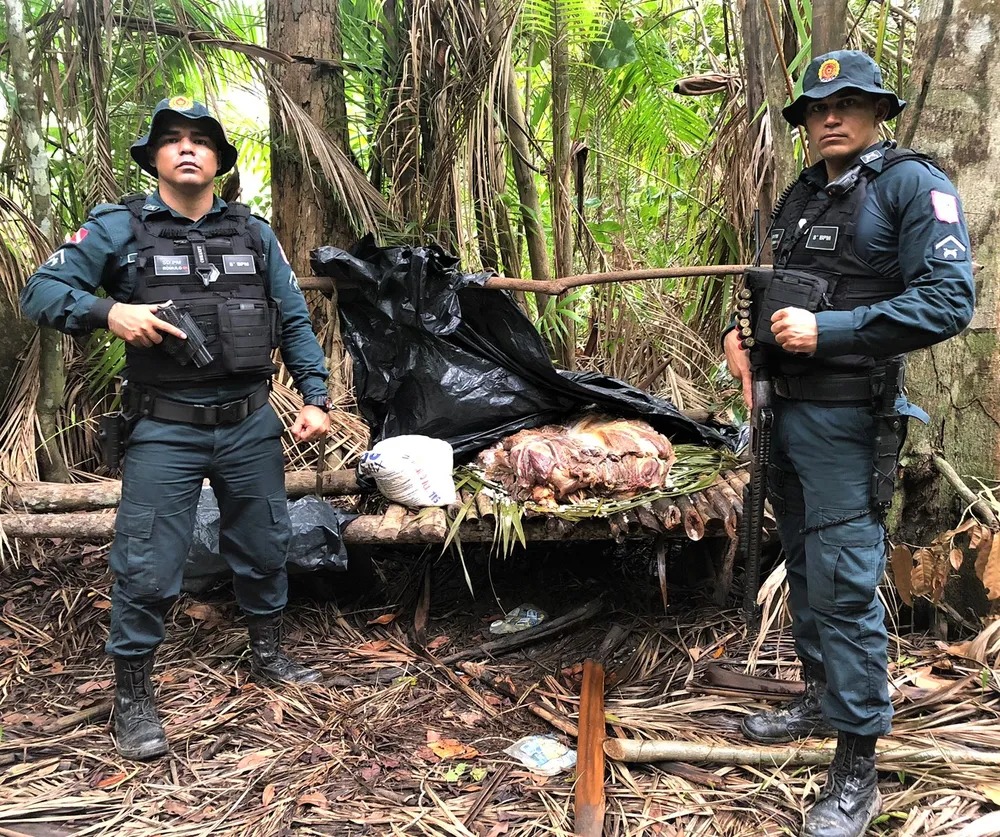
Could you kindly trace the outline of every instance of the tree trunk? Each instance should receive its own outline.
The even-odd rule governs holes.
[[[491,189],[488,198],[492,210],[501,266],[500,274],[522,277],[521,258],[519,243],[513,232],[510,216],[505,201],[507,170],[505,166],[506,150],[500,138],[500,129],[497,122],[504,110],[505,91],[503,85],[499,83],[493,89],[495,99],[484,106],[483,121],[488,127],[488,150],[485,156]],[[509,62],[509,48],[503,15],[492,0],[487,0],[484,7],[484,29],[489,40],[491,52]],[[527,306],[523,292],[517,292],[515,296],[522,308],[527,312]]]
[[[272,0],[266,4],[267,14],[268,47],[282,52],[325,59],[314,64],[275,65],[273,70],[286,94],[306,112],[320,131],[350,155],[343,72],[337,64],[343,59],[340,31],[339,4],[334,0],[298,0],[294,4]],[[347,248],[353,242],[355,234],[346,215],[339,207],[329,184],[316,177],[316,188],[308,189],[309,178],[304,168],[309,162],[305,149],[291,148],[292,138],[283,134],[276,103],[271,102],[271,170],[272,226],[297,274],[310,274],[309,252],[324,243]],[[336,291],[327,306],[329,339],[326,343],[331,373],[329,388],[335,398],[345,392],[344,350],[336,310]],[[314,323],[319,330],[324,323]]]
[[[971,325],[962,335],[910,357],[908,383],[910,397],[932,415],[929,428],[910,421],[910,449],[919,455],[939,450],[961,476],[995,480],[1000,470],[1000,347],[997,336],[1000,283],[1000,222],[995,211],[1000,202],[1000,46],[1000,6],[978,0],[942,0],[922,4],[910,83],[909,107],[904,110],[899,132],[904,142],[938,158],[960,193],[969,225],[973,258],[985,265],[977,276],[977,308]],[[909,467],[906,472],[903,514],[908,540],[921,543],[954,523],[963,504],[944,480],[934,478],[933,468]]]
[[[512,171],[519,200],[522,227],[528,252],[532,280],[547,280],[551,278],[545,231],[541,223],[541,209],[532,166],[527,124],[511,56],[510,43],[505,43],[500,49],[503,62],[503,83],[497,87],[498,108],[503,117],[510,154]],[[514,236],[499,189],[494,198],[498,216],[501,220],[500,235],[501,250],[510,250],[510,259],[505,258],[507,274],[522,277],[520,246]],[[488,30],[498,45],[502,37],[506,41],[510,24],[505,6],[496,0],[485,0]],[[537,312],[545,310],[548,294],[535,293]],[[519,300],[524,305],[523,295]]]
[[[20,0],[6,0],[7,41],[16,92],[18,114],[26,153],[29,163],[29,187],[31,191],[31,213],[44,238],[51,242],[54,238],[51,211],[51,195],[48,174],[48,157],[36,101],[36,88],[30,73],[29,53],[24,23],[24,7]],[[40,337],[40,388],[36,406],[39,439],[38,460],[40,473],[46,481],[69,482],[69,472],[58,445],[59,412],[64,400],[65,378],[62,335],[50,329],[42,329]]]
[[[549,280],[551,276],[545,230],[541,222],[541,207],[531,162],[531,154],[528,138],[528,129],[512,62],[508,54],[505,72],[507,79],[505,99],[503,105],[511,157],[511,165],[515,180],[521,209],[521,219],[527,247],[532,280]],[[535,293],[535,300],[539,314],[545,309],[549,297],[545,294]]]
[[[550,175],[551,187],[552,220],[556,277],[572,275],[573,239],[572,207],[570,182],[571,148],[569,101],[569,57],[568,30],[562,0],[554,0],[552,6],[555,25],[551,49],[553,149]],[[564,369],[571,370],[575,367],[575,322],[568,317],[564,317],[556,336],[556,354]]]
[[[31,338],[34,328],[33,324],[21,315],[16,297],[9,299],[0,291],[0,322],[4,323],[4,327],[0,334],[0,403],[3,403],[3,394],[9,392],[20,363],[20,358]]]
[[[766,148],[770,143],[771,155],[760,155],[762,170],[756,173],[755,179],[759,187],[757,204],[761,217],[761,232],[765,229],[779,191],[795,177],[795,160],[790,137],[790,129],[780,112],[787,98],[787,88],[783,46],[780,37],[775,39],[775,28],[779,27],[783,18],[781,3],[774,0],[768,0],[772,13],[771,18],[761,2],[747,0],[742,14],[742,29],[746,66],[746,102],[752,135],[758,145]],[[769,260],[769,243],[764,240],[764,259]],[[760,112],[766,103],[766,110]]]
[[[846,40],[846,29],[848,0],[813,0],[812,9],[812,21],[811,54],[814,58],[825,53],[843,48]]]

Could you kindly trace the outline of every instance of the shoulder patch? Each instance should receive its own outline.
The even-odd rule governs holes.
[[[65,264],[65,251],[61,249],[58,249],[44,262],[44,266],[52,268],[61,266]]]
[[[68,244],[78,245],[86,238],[89,232],[85,227],[82,227],[74,233],[70,235],[67,235],[66,242]]]
[[[930,195],[932,206],[934,210],[935,218],[943,223],[959,223],[958,203],[955,196],[947,193],[936,190],[931,190]]]
[[[964,261],[967,256],[967,248],[955,235],[949,235],[934,244],[933,249],[933,254],[935,258],[944,261]]]

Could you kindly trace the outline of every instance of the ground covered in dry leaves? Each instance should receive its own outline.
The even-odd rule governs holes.
[[[576,723],[582,660],[594,656],[606,665],[608,734],[742,745],[738,719],[761,703],[694,688],[707,663],[742,671],[751,656],[757,673],[797,679],[787,628],[772,627],[756,650],[747,643],[736,612],[714,609],[692,566],[700,553],[685,551],[671,558],[670,608],[664,613],[654,572],[643,552],[588,545],[532,551],[503,561],[465,553],[475,598],[468,591],[459,559],[425,551],[377,555],[370,569],[359,559],[348,583],[341,575],[298,579],[286,618],[287,648],[325,672],[324,684],[278,691],[247,682],[245,634],[227,588],[180,600],[170,615],[168,639],[157,657],[158,701],[172,749],[167,757],[146,765],[120,760],[111,745],[107,715],[113,674],[101,647],[107,630],[109,581],[105,550],[62,543],[6,569],[0,579],[0,835],[309,835],[563,835],[573,833],[573,773],[546,779],[529,772],[502,751],[525,733],[556,731],[538,712],[564,727]],[[825,768],[762,769],[679,762],[628,766],[608,762],[606,835],[793,835],[823,779]],[[894,737],[903,743],[995,747],[1000,738],[1000,691],[995,670],[945,651],[929,639],[910,637],[891,644],[897,713]],[[1000,768],[928,765],[879,775],[886,811],[871,831],[881,835],[986,835],[1000,791]],[[519,603],[532,602],[557,617],[599,597],[603,605],[597,617],[561,635],[496,658],[470,652],[463,667],[452,657],[484,643],[489,622]],[[428,560],[434,560],[425,648],[412,637],[415,607]]]

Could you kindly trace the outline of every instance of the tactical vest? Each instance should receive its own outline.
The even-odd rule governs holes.
[[[230,203],[220,216],[205,220],[198,228],[173,217],[167,208],[142,217],[147,198],[143,194],[123,197],[123,205],[129,210],[136,251],[128,255],[127,269],[134,287],[131,303],[162,303],[172,300],[178,308],[187,309],[205,336],[207,349],[214,359],[206,366],[182,365],[159,345],[148,348],[126,346],[126,366],[129,383],[153,385],[194,385],[221,380],[266,380],[276,371],[271,359],[272,350],[279,345],[280,313],[277,302],[270,298],[262,240],[258,229],[249,223],[250,211],[242,204]]]
[[[800,177],[777,203],[771,228],[771,240],[774,268],[802,270],[827,280],[829,288],[820,310],[851,310],[860,306],[875,304],[897,296],[906,289],[901,275],[883,276],[859,255],[855,244],[858,220],[870,185],[879,175],[898,163],[908,159],[929,160],[926,156],[910,150],[884,146],[878,149],[884,159],[880,172],[862,163],[855,185],[846,194],[831,196]],[[868,370],[875,366],[876,360],[870,356],[847,355],[824,359],[806,358],[768,347],[768,364],[774,371],[787,375],[811,375],[852,370]]]

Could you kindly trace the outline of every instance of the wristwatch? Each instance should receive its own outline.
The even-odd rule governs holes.
[[[325,412],[329,413],[335,409],[334,401],[327,395],[323,396],[315,396],[304,400],[304,404],[307,405],[317,407]]]

